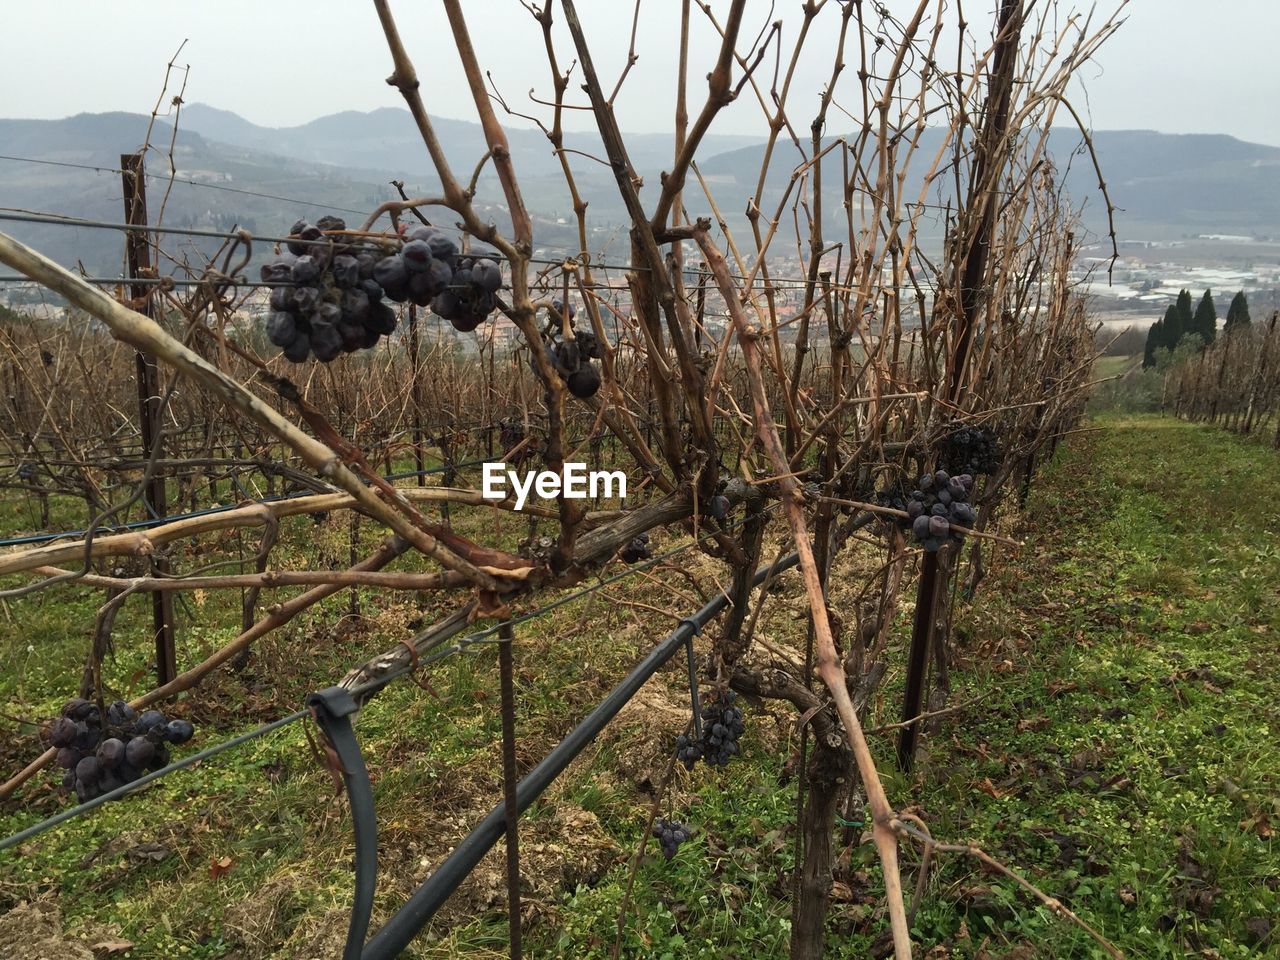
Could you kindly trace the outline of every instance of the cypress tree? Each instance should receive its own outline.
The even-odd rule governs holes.
[[[1155,362],[1154,356],[1156,349],[1161,346],[1161,341],[1165,333],[1163,320],[1157,320],[1149,327],[1144,349],[1143,367],[1147,368],[1153,366]]]
[[[1170,304],[1163,318],[1156,321],[1149,329],[1144,352],[1143,367],[1149,367],[1155,365],[1155,354],[1158,349],[1165,349],[1172,350],[1176,345],[1176,327],[1178,319],[1176,307]]]
[[[1195,332],[1191,293],[1187,289],[1183,289],[1178,296],[1176,304],[1176,321],[1169,334],[1167,346],[1172,350],[1176,348],[1186,334]]]
[[[1216,337],[1217,317],[1216,308],[1210,290],[1206,290],[1195,311],[1191,331],[1198,334],[1205,345],[1211,344]]]
[[[1176,348],[1185,329],[1182,324],[1182,319],[1179,311],[1175,305],[1171,304],[1166,310],[1163,320],[1163,327],[1160,341],[1157,343],[1157,347],[1162,347],[1171,351]]]
[[[1224,333],[1241,326],[1249,326],[1251,322],[1246,294],[1241,289],[1233,298],[1230,304],[1224,327]]]

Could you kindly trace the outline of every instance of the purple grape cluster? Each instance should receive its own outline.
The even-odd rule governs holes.
[[[743,715],[740,707],[736,706],[737,695],[732,691],[726,691],[716,699],[704,702],[701,713],[702,723],[702,733],[699,739],[684,733],[678,737],[676,747],[677,758],[690,771],[699,759],[713,766],[726,766],[731,758],[739,753],[739,738],[745,730]]]
[[[50,724],[46,737],[57,752],[56,762],[64,771],[61,787],[84,802],[138,779],[145,771],[161,769],[171,761],[170,746],[186,743],[194,734],[194,726],[188,720],[167,718],[161,711],[149,710],[139,714],[124,701],[113,702],[103,713],[97,705],[81,698],[73,698],[63,706],[60,716]]]
[[[451,266],[452,272],[444,287],[432,297],[430,304],[434,313],[446,320],[459,332],[470,332],[482,323],[496,307],[495,295],[502,285],[501,269],[497,261],[487,256],[458,255],[455,247],[451,255],[452,240],[432,228],[419,226],[409,231],[410,242],[405,245],[406,251],[415,243],[428,242],[435,262]]]
[[[564,340],[558,317],[554,317],[545,334],[546,348],[552,365],[575,397],[585,399],[595,395],[602,383],[600,369],[590,361],[602,359],[604,355],[603,345],[591,330],[576,331],[574,323],[576,311],[572,304],[565,308],[561,300],[554,300],[553,305],[556,314],[563,314],[574,335],[571,340]]]
[[[684,765],[687,770],[692,770],[697,761],[702,758],[703,754],[700,740],[688,734],[680,734],[676,742],[676,757]]]
[[[942,469],[934,473],[922,475],[918,483],[918,488],[912,491],[905,508],[910,519],[912,534],[927,552],[936,552],[949,540],[959,543],[964,539],[955,527],[971,528],[976,520],[976,512],[968,501],[974,484],[974,478],[970,473],[952,476]]]
[[[940,440],[938,463],[952,474],[987,475],[997,472],[1003,459],[1003,452],[994,432],[984,426],[963,426]]]
[[[387,291],[377,277],[379,265],[385,260],[383,248],[368,241],[348,242],[333,236],[346,229],[345,221],[335,217],[322,217],[314,225],[301,219],[292,226],[286,250],[261,268],[262,281],[274,284],[269,298],[272,311],[267,322],[267,337],[291,362],[300,363],[312,356],[326,364],[346,352],[373,347],[382,336],[392,334],[397,322],[395,310],[382,300]]]
[[[648,532],[643,532],[635,537],[621,550],[620,557],[626,564],[634,564],[651,558],[650,538]]]
[[[668,860],[674,857],[680,845],[693,836],[690,828],[679,822],[660,818],[655,821],[650,834],[658,840],[664,856]]]

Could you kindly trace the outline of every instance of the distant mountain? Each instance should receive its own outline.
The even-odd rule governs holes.
[[[429,181],[432,171],[427,153],[409,111],[401,108],[382,108],[366,112],[348,111],[328,115],[299,126],[276,128],[257,126],[231,112],[200,104],[191,104],[183,107],[181,127],[227,143],[294,157],[306,157],[339,166],[391,171]],[[482,129],[478,123],[433,116],[433,123],[458,176],[467,176],[487,149]],[[560,165],[546,136],[538,129],[512,126],[506,130],[516,170],[523,177],[560,176]],[[626,140],[633,165],[641,176],[656,183],[657,173],[670,164],[674,151],[674,132],[651,134],[628,134]],[[761,137],[709,134],[703,146],[707,156],[761,143]],[[566,146],[603,158],[603,147],[597,133],[566,132]],[[607,168],[579,156],[573,162],[591,174],[601,171],[611,176]]]
[[[151,134],[149,201],[153,221],[164,203],[164,223],[176,227],[245,228],[263,236],[283,232],[298,217],[339,211],[352,221],[396,194],[388,181],[403,178],[411,194],[434,193],[438,186],[409,113],[400,109],[337,113],[300,126],[275,129],[258,126],[230,112],[194,103],[184,107],[172,154],[178,177],[200,185],[176,182],[165,200],[171,126],[158,120]],[[1280,237],[1280,150],[1222,136],[1168,135],[1145,131],[1099,131],[1093,136],[1118,213],[1121,239],[1167,239],[1204,233]],[[58,212],[87,219],[122,220],[118,157],[139,147],[150,118],[136,113],[82,114],[60,120],[0,120],[0,140],[4,154],[99,168],[104,171],[0,160],[0,207]],[[577,245],[570,204],[557,159],[541,131],[513,127],[508,133],[523,194],[535,216],[538,250],[553,254]],[[763,145],[745,136],[708,136],[699,165],[724,213],[739,230],[746,198],[754,189],[763,155]],[[116,275],[122,257],[122,239],[116,232],[3,222],[0,226],[66,264],[82,263],[92,272]],[[593,248],[601,249],[613,239],[625,243],[625,218],[610,168],[585,155],[569,154],[582,194],[589,201]],[[1054,161],[1065,171],[1073,202],[1089,199],[1085,223],[1101,233],[1103,208],[1090,161],[1078,152],[1079,134],[1055,129],[1050,138]],[[650,203],[673,151],[672,133],[627,136],[636,171],[645,181],[641,196]],[[435,123],[458,176],[468,177],[485,148],[479,124],[442,118]],[[766,213],[780,195],[797,161],[794,149],[775,149],[767,180]],[[490,167],[480,179],[477,199],[484,216],[505,223],[502,193]],[[212,253],[215,244],[167,237],[166,248],[198,259]],[[604,153],[595,134],[567,134],[567,145],[597,157]],[[686,192],[686,203],[694,215],[707,212],[701,193],[694,184]],[[921,163],[936,151],[940,133],[927,130],[920,151]],[[935,210],[921,230],[926,239],[942,233]],[[828,184],[840,170],[838,151],[827,158]],[[836,227],[843,214],[834,197],[825,206]],[[918,195],[920,183],[907,181],[907,195]],[[945,202],[947,194],[935,191],[930,201]]]
[[[1120,239],[1167,239],[1187,234],[1214,233],[1280,237],[1280,148],[1250,143],[1222,135],[1174,135],[1148,131],[1095,131],[1092,137],[1113,204],[1119,208],[1116,218]],[[1085,223],[1097,232],[1105,226],[1105,208],[1090,158],[1081,152],[1079,132],[1055,127],[1049,138],[1049,150],[1060,170],[1065,170],[1068,193],[1074,203],[1086,202]],[[723,190],[754,189],[764,155],[761,147],[751,146],[707,158],[699,164],[704,176],[713,177]],[[794,168],[794,153],[780,152],[772,160],[766,181],[776,194],[784,188]],[[941,131],[928,130],[921,139],[916,168],[929,162],[941,143]],[[944,178],[928,200],[944,205],[949,198],[950,178]],[[841,159],[836,151],[824,161],[824,171],[839,177]],[[914,198],[920,193],[920,175],[906,180],[905,195]]]
[[[153,149],[147,157],[149,215],[154,223],[163,209],[163,222],[170,227],[228,230],[236,226],[260,235],[280,235],[298,218],[338,212],[355,222],[395,194],[386,174],[348,168],[220,142],[183,127],[173,141],[172,157],[178,179],[167,192],[172,127],[159,120],[150,132]],[[6,155],[54,162],[49,164],[0,160],[0,207],[116,222],[124,219],[119,168],[121,154],[136,151],[146,135],[149,117],[137,113],[81,114],[60,120],[0,120],[0,142]],[[66,265],[83,264],[91,273],[117,276],[123,255],[123,237],[116,231],[4,221],[0,227]],[[187,254],[196,262],[215,251],[218,242],[169,235],[165,247]],[[420,192],[427,188],[411,183],[410,189]]]
[[[1094,138],[1113,202],[1124,209],[1118,216],[1118,227],[1131,236],[1145,227],[1163,225],[1190,233],[1217,233],[1280,236],[1280,148],[1256,144],[1223,135],[1172,135],[1146,131],[1100,131]],[[1070,185],[1074,195],[1083,195],[1095,182],[1094,174],[1077,162]],[[1056,143],[1071,139],[1055,132]]]
[[[438,181],[411,114],[403,108],[383,108],[366,112],[346,111],[321,117],[304,125],[276,128],[255,125],[236,114],[201,104],[184,105],[180,126],[227,144],[330,164],[375,183],[404,178],[424,184],[430,193]],[[514,165],[527,206],[550,221],[573,220],[572,199],[565,184],[560,163],[544,133],[531,127],[509,126],[506,131]],[[565,132],[565,144],[572,152],[568,156],[580,194],[589,200],[594,225],[607,227],[625,222],[627,216],[610,167],[592,158],[603,158],[606,154],[597,132]],[[432,122],[457,177],[467,179],[488,148],[479,123],[433,116]],[[660,187],[660,172],[670,166],[674,153],[674,132],[625,135],[630,161],[643,182],[641,197],[649,201]],[[762,137],[711,134],[704,139],[703,154],[710,156],[760,144]],[[500,205],[504,198],[491,166],[485,167],[478,182],[478,195]],[[544,232],[538,243],[548,245],[555,239]]]
[[[1280,236],[1280,149],[1218,135],[1175,135],[1135,130],[1094,132],[1093,138],[1117,213],[1117,225],[1123,239],[1169,239],[1187,234],[1214,233]],[[276,129],[254,125],[233,113],[194,103],[183,110],[183,127],[228,143],[355,169],[394,171],[429,183],[431,177],[424,148],[407,111],[397,108],[333,114],[300,126]],[[704,142],[699,167],[713,182],[721,210],[736,219],[756,181],[763,156],[763,139],[710,134]],[[529,204],[547,215],[567,215],[569,202],[555,157],[542,131],[513,127],[508,130],[515,165]],[[1095,231],[1103,229],[1105,210],[1089,158],[1078,151],[1082,141],[1075,129],[1061,128],[1050,133],[1050,150],[1060,168],[1067,171],[1067,188],[1074,202],[1087,201],[1085,221]],[[624,220],[608,168],[573,154],[570,159],[594,215],[606,223]],[[646,183],[643,195],[651,195],[672,155],[673,134],[645,134],[626,137],[633,164]],[[441,118],[434,120],[452,164],[460,171],[469,171],[485,148],[479,124]],[[793,149],[776,149],[768,178],[775,200],[798,160]],[[604,155],[596,134],[569,133],[566,144],[587,154]],[[936,152],[941,132],[931,129],[922,137],[917,168]],[[686,201],[694,209],[703,207],[698,191],[687,191]],[[836,153],[827,161],[832,175],[839,171]],[[834,219],[842,217],[838,203],[827,204]],[[908,181],[909,195],[918,194],[919,182]],[[946,193],[936,193],[931,199],[945,204]]]
[[[165,224],[224,230],[236,225],[264,235],[281,233],[300,216],[317,217],[326,212],[371,211],[382,201],[398,196],[389,181],[404,180],[411,195],[438,193],[439,184],[409,112],[396,108],[332,114],[300,126],[281,128],[260,127],[228,111],[193,103],[183,107],[173,153],[179,177],[204,184],[174,183],[165,211]],[[138,149],[150,118],[137,113],[82,114],[60,120],[0,120],[0,138],[4,154],[108,169],[118,167],[120,154]],[[119,174],[0,160],[0,206],[58,212],[83,218],[119,221],[122,217]],[[512,128],[508,134],[525,201],[535,215],[539,250],[548,253],[576,245],[571,203],[558,161],[542,131]],[[91,272],[117,274],[122,254],[121,238],[109,232],[7,222],[0,226],[66,264],[83,263]],[[626,219],[609,167],[576,153],[570,157],[582,192],[591,202],[591,217],[602,244],[618,232],[611,227]],[[433,119],[458,176],[467,180],[486,148],[482,130],[477,123],[441,118]],[[646,182],[645,197],[656,191],[662,167],[670,165],[674,134],[640,134],[627,138],[634,164]],[[151,216],[159,211],[172,126],[159,120],[152,129],[148,167]],[[503,225],[506,221],[504,197],[490,166],[479,179],[477,201],[483,215]],[[755,142],[751,137],[712,135],[707,142],[710,149],[722,152]],[[569,145],[586,153],[604,154],[596,135],[568,134]],[[190,240],[183,249],[211,254],[213,244]],[[251,194],[301,199],[303,204]]]

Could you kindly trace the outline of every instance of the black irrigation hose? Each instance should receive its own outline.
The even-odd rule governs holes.
[[[350,801],[355,839],[355,891],[348,934],[342,960],[360,960],[372,910],[377,874],[377,821],[371,785],[366,765],[350,719],[360,709],[347,690],[334,686],[308,695],[307,703],[337,756]]]
[[[279,729],[307,716],[309,710],[301,710],[215,745],[145,775],[136,780],[55,815],[0,841],[0,851],[13,847],[57,825],[86,813],[109,801],[117,799],[169,774]]]
[[[560,742],[517,786],[517,809],[521,814],[530,806],[670,658],[729,604],[729,598],[722,593],[685,620],[639,663],[581,723]],[[361,955],[362,960],[390,960],[400,954],[505,832],[505,806],[505,801],[497,805],[371,939]],[[770,576],[784,571],[798,564],[798,554],[793,552],[772,565],[757,570],[752,580],[754,587]]]

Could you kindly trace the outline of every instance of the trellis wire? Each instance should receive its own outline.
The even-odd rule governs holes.
[[[267,243],[294,243],[306,245],[329,246],[335,241],[330,237],[317,240],[308,240],[295,236],[275,236],[254,234],[250,231],[221,231],[198,228],[183,228],[160,225],[132,225],[111,221],[94,220],[41,213],[17,212],[11,208],[0,210],[0,221],[22,222],[90,229],[108,229],[126,232],[137,232],[229,240],[240,239],[242,233],[247,234],[250,239]],[[593,263],[595,267],[605,270],[641,270],[647,268],[621,264]],[[554,266],[565,264],[567,258],[550,259],[544,258],[528,258],[528,262]],[[486,249],[483,255],[491,259],[505,259],[499,252]]]
[[[246,190],[218,184],[207,183],[174,176],[172,177],[159,174],[145,174],[146,179],[161,182],[172,182],[259,198],[335,210],[363,216],[365,212],[343,207],[333,204],[323,203]],[[104,173],[121,174],[126,172],[117,167],[80,164],[71,162],[22,157],[11,155],[0,155],[2,160],[85,170]]]
[[[285,237],[255,234],[250,231],[220,231],[197,228],[182,228],[159,225],[132,225],[110,221],[91,220],[45,213],[18,212],[10,208],[1,208],[0,220],[92,229],[112,229],[125,232],[141,232],[237,241],[245,233],[251,240],[269,243],[296,243],[305,245],[328,246],[335,241],[331,237],[315,240],[306,240],[296,236]],[[805,289],[810,283],[807,277],[764,276],[757,274],[753,280],[763,286]],[[648,272],[649,267],[627,263],[593,262],[589,265],[600,270]],[[528,258],[529,263],[554,266],[575,262],[576,256],[569,255],[559,258]],[[267,282],[237,281],[219,276],[216,281],[242,286],[272,286]],[[698,285],[685,285],[690,290],[703,289],[716,291],[715,283],[702,279]],[[705,271],[691,265],[680,272],[687,277],[702,277]],[[486,249],[482,255],[490,259],[505,260],[500,252]],[[745,281],[747,277],[730,272],[731,279]],[[844,285],[834,285],[831,290],[844,290]],[[183,284],[197,284],[204,281],[187,281]],[[15,283],[27,278],[14,278]],[[0,278],[9,283],[10,277]],[[113,282],[126,282],[123,278]]]

